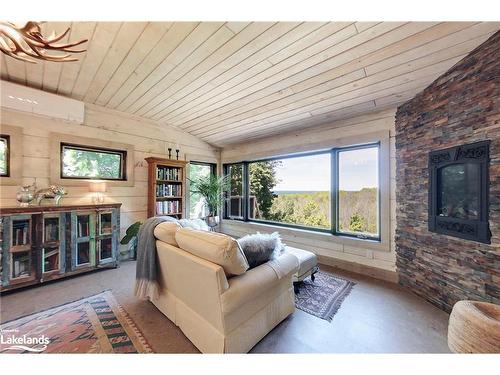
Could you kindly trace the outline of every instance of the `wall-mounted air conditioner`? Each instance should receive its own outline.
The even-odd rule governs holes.
[[[85,107],[83,102],[38,90],[24,86],[1,80],[0,83],[0,93],[1,91],[0,101],[1,107],[3,108],[40,115],[72,122],[80,124],[83,124]]]

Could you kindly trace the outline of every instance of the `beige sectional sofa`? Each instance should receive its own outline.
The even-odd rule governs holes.
[[[247,261],[235,239],[223,234],[182,228],[177,223],[165,222],[156,227],[155,232],[160,274],[160,296],[151,300],[157,308],[176,324],[202,353],[246,353],[279,323],[295,310],[292,277],[298,270],[298,259],[294,255],[286,253],[276,259],[249,270]]]

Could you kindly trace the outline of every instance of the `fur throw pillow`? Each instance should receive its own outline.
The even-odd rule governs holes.
[[[250,268],[256,267],[272,259],[279,257],[285,251],[278,232],[275,232],[271,234],[261,234],[259,233],[245,236],[237,240],[243,251],[247,259]]]

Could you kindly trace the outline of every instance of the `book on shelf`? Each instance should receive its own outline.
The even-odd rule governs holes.
[[[27,245],[29,242],[29,222],[27,221],[23,221],[21,222],[14,222],[12,227],[13,231],[13,246]]]
[[[181,197],[182,195],[182,186],[177,184],[169,184],[161,183],[156,185],[156,197]]]
[[[156,203],[156,214],[159,215],[179,214],[180,213],[182,208],[181,206],[181,202],[179,201],[162,201]]]
[[[59,248],[47,248],[49,249],[44,249],[44,257],[43,272],[47,272],[57,270],[59,267]]]
[[[48,258],[52,256],[57,255],[59,252],[59,248],[53,248],[49,249],[44,249],[44,258]]]
[[[24,253],[21,255],[16,257],[13,261],[13,278],[28,276],[30,273],[29,267],[30,267],[29,253]]]
[[[45,237],[44,239],[46,242],[51,241],[57,241],[58,239],[58,225],[56,224],[51,224],[46,224],[45,227]]]
[[[157,180],[169,180],[180,181],[181,177],[180,172],[180,168],[176,167],[164,167],[158,166],[156,172],[157,176],[156,177]]]
[[[88,222],[82,223],[83,222],[78,222],[78,237],[88,237],[90,232],[89,229],[89,224]]]

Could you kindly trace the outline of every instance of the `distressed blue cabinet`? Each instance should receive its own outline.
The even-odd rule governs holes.
[[[0,208],[0,291],[8,290],[44,282],[79,273],[106,267],[118,267],[119,260],[120,204],[104,204],[102,205],[56,206]]]

